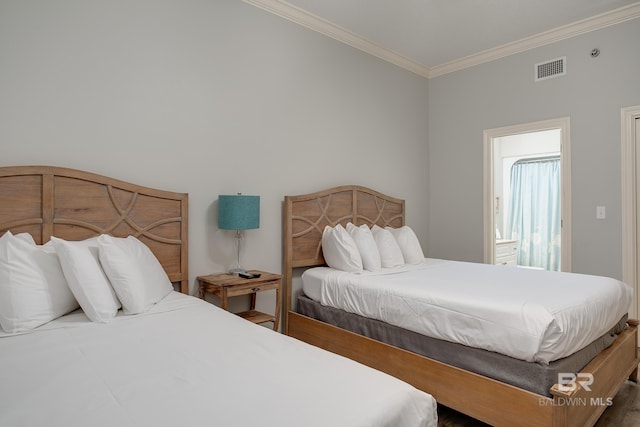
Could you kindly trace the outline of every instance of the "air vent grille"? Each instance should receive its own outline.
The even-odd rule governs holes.
[[[566,57],[563,57],[541,63],[535,64],[535,82],[539,81],[557,77],[562,76],[566,74]]]

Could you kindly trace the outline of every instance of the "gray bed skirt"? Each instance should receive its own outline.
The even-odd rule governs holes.
[[[597,339],[588,346],[568,357],[551,362],[549,365],[527,362],[497,353],[436,339],[373,319],[367,318],[338,309],[322,305],[304,295],[298,297],[296,311],[301,314],[400,348],[420,354],[435,360],[503,382],[550,398],[550,387],[558,382],[558,373],[577,373],[598,354],[613,343],[618,333],[626,327],[626,314],[610,332]]]

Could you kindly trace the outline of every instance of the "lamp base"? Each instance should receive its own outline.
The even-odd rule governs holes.
[[[240,267],[236,267],[231,269],[227,272],[230,274],[236,274],[236,275],[240,273],[246,273],[248,272],[244,269]]]

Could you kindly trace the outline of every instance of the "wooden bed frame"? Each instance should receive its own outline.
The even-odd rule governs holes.
[[[135,236],[149,246],[167,273],[169,278],[182,293],[189,294],[188,261],[188,195],[158,190],[128,183],[88,172],[65,168],[48,166],[13,166],[0,168],[0,236],[9,229],[12,233],[29,232],[38,244],[46,243],[52,235],[67,240],[81,240],[102,234],[110,234],[117,237]]]
[[[311,194],[285,197],[283,214],[285,305],[284,331],[289,335],[317,346],[350,358],[395,376],[431,394],[440,403],[484,422],[497,426],[591,426],[595,423],[627,379],[636,380],[638,367],[637,320],[628,320],[629,327],[619,335],[613,344],[598,355],[577,376],[577,380],[593,375],[594,383],[584,388],[579,384],[569,392],[556,384],[551,389],[552,398],[540,395],[377,341],[296,313],[291,310],[293,294],[292,285],[294,269],[324,265],[321,248],[321,237],[324,226],[348,223],[398,227],[405,224],[405,206],[403,201],[360,186],[342,186]]]

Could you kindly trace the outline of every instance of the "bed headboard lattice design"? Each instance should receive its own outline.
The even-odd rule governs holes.
[[[176,193],[153,189],[74,169],[46,166],[0,167],[0,235],[10,229],[12,233],[29,232],[39,244],[46,243],[52,235],[67,240],[81,240],[101,234],[110,234],[117,237],[135,236],[149,246],[164,268],[172,282],[178,283],[181,292],[188,293],[188,194]]]
[[[296,196],[285,196],[283,225],[284,241],[284,251],[285,321],[286,323],[286,313],[290,310],[292,297],[291,282],[294,268],[318,266],[325,264],[321,248],[322,233],[325,226],[346,225],[349,221],[358,226],[363,224],[395,227],[402,227],[405,223],[405,200],[393,198],[365,187],[351,185],[337,187],[314,193]]]

